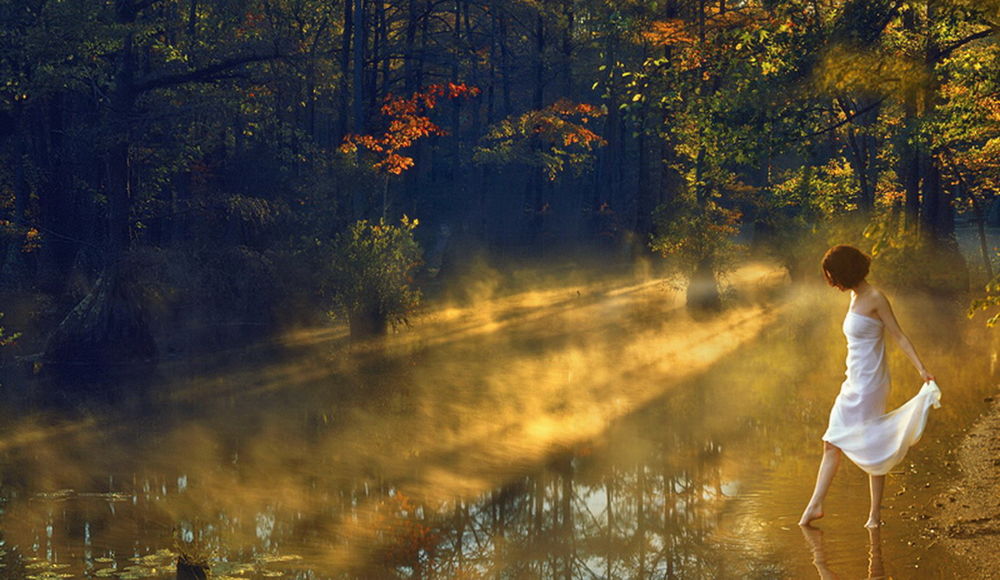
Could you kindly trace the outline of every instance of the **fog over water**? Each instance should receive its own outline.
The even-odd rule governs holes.
[[[859,470],[845,461],[831,491],[821,533],[803,534],[795,524],[812,488],[828,412],[842,380],[846,345],[840,328],[849,297],[819,284],[792,284],[780,269],[751,264],[730,275],[734,306],[717,316],[691,317],[674,282],[651,271],[617,272],[568,269],[544,276],[528,270],[502,274],[483,265],[444,301],[430,304],[408,328],[377,343],[349,344],[344,328],[301,329],[284,337],[285,355],[262,349],[230,353],[208,368],[165,363],[148,399],[111,410],[6,412],[0,432],[0,528],[3,577],[171,577],[178,550],[212,556],[216,577],[629,578],[806,578],[820,575],[961,578],[961,567],[938,549],[925,530],[931,503],[958,475],[949,454],[995,385],[997,340],[980,319],[968,321],[961,305],[914,295],[892,295],[897,316],[942,387],[943,408],[932,411],[925,437],[888,481],[882,535],[872,538],[862,526],[867,514],[867,481]],[[919,376],[889,339],[893,408],[920,388]]]

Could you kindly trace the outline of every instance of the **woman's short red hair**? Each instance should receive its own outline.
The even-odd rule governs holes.
[[[823,273],[828,283],[832,286],[843,288],[853,288],[865,278],[869,272],[871,258],[855,247],[848,245],[838,245],[829,249],[823,257],[822,262]]]

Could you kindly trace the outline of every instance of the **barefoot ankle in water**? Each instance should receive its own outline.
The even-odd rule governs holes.
[[[824,513],[821,506],[813,507],[811,506],[806,508],[801,517],[799,523],[800,526],[809,525],[813,521],[823,517]]]
[[[880,516],[870,516],[869,520],[866,522],[865,527],[871,529],[879,528],[881,524]]]

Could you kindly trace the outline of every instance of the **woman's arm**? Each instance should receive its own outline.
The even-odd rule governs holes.
[[[921,375],[924,381],[934,380],[934,377],[927,371],[916,352],[911,342],[900,327],[895,317],[888,299],[880,292],[874,292],[875,311],[883,322],[887,331],[892,335],[901,349],[911,361]]]

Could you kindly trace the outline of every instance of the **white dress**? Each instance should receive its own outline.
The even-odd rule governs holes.
[[[941,392],[934,381],[926,382],[916,395],[900,407],[885,415],[885,409],[890,383],[886,358],[883,323],[879,320],[849,310],[843,324],[848,346],[846,377],[830,413],[829,426],[822,439],[840,448],[857,466],[872,475],[885,475],[905,456],[908,449],[921,438],[930,407],[940,407]]]

